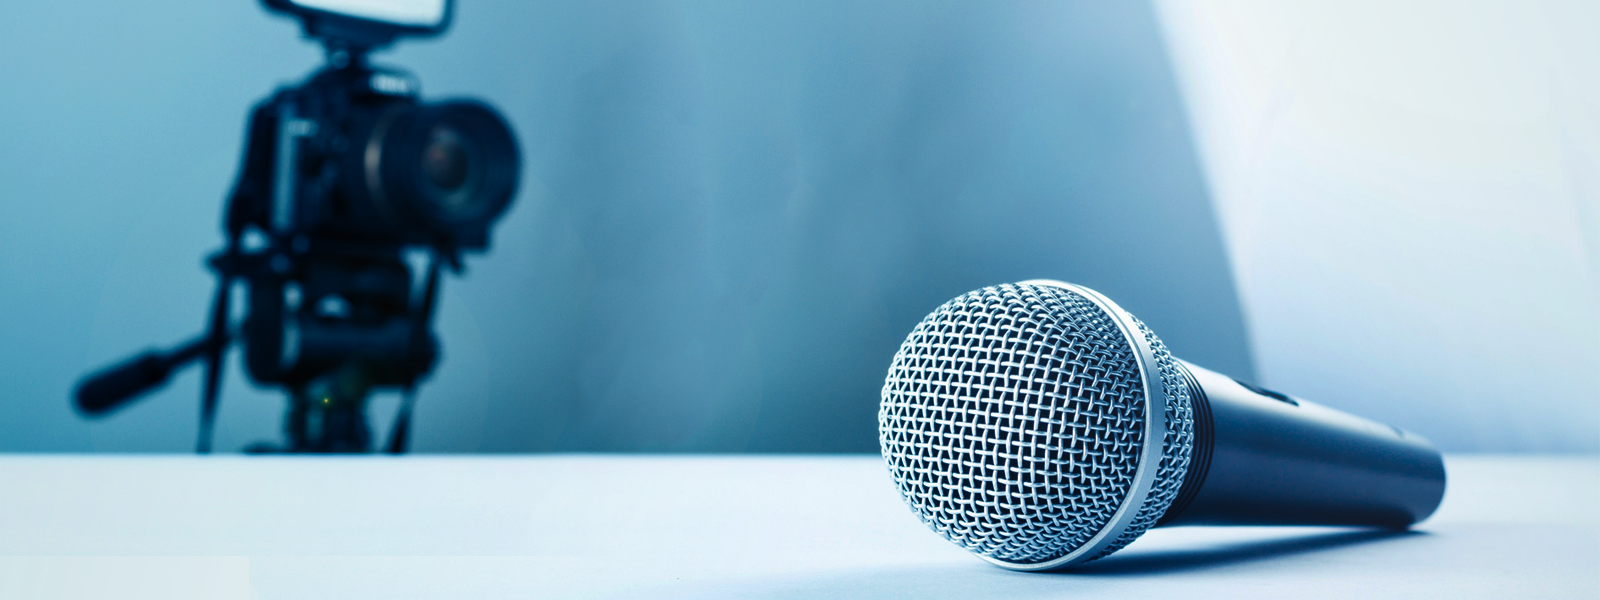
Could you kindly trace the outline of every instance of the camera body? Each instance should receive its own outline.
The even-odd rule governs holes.
[[[257,446],[260,451],[363,452],[373,450],[365,413],[367,399],[375,388],[395,387],[406,393],[387,446],[390,452],[404,452],[415,387],[437,364],[439,343],[431,328],[442,268],[460,272],[463,253],[486,251],[490,227],[509,207],[519,178],[520,155],[506,120],[485,103],[468,99],[422,102],[417,79],[407,72],[368,65],[367,54],[401,36],[436,35],[449,24],[452,0],[262,0],[268,9],[299,17],[307,34],[325,45],[329,62],[303,83],[278,90],[251,110],[243,163],[224,212],[225,248],[208,260],[219,281],[206,335],[169,352],[151,351],[80,380],[74,402],[84,414],[99,415],[164,382],[173,369],[204,357],[207,365],[198,451],[208,453],[224,354],[233,341],[243,341],[246,371],[256,383],[285,389],[290,394],[285,446]],[[247,309],[242,323],[233,323],[231,295],[236,282],[246,287]],[[425,267],[411,264],[418,250],[427,255]]]
[[[225,229],[242,239],[238,253],[219,255],[214,266],[237,273],[248,284],[248,309],[242,328],[246,369],[256,382],[286,386],[292,395],[288,431],[293,450],[362,451],[371,441],[361,412],[370,389],[383,386],[409,387],[430,372],[438,356],[438,342],[429,329],[432,298],[428,289],[418,290],[404,251],[423,247],[435,256],[428,287],[436,287],[438,261],[459,269],[461,253],[488,249],[489,227],[505,211],[515,191],[520,161],[515,141],[504,119],[483,103],[471,100],[420,102],[416,79],[405,72],[368,67],[362,57],[333,52],[330,64],[301,85],[280,90],[252,110],[244,163],[226,212]]]
[[[517,147],[507,124],[492,108],[474,100],[457,100],[428,104],[418,101],[416,79],[406,73],[354,63],[323,69],[302,86],[281,90],[255,108],[250,119],[248,148],[238,185],[230,200],[226,218],[229,230],[252,227],[277,239],[313,236],[376,244],[422,245],[461,250],[486,250],[489,226],[507,207],[516,187],[519,161]]]

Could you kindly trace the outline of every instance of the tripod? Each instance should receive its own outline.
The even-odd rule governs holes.
[[[205,365],[197,453],[210,452],[226,351],[237,341],[243,345],[244,364],[252,381],[283,389],[289,397],[283,446],[253,445],[252,451],[315,452],[367,452],[373,449],[365,408],[374,389],[398,388],[404,398],[384,449],[392,453],[406,452],[417,385],[436,365],[440,347],[432,328],[442,268],[460,273],[462,252],[488,250],[490,225],[509,207],[519,178],[520,156],[511,128],[493,108],[472,99],[425,103],[418,98],[419,82],[407,72],[370,66],[368,54],[402,36],[435,36],[447,27],[453,4],[443,0],[425,21],[389,21],[365,3],[326,9],[285,0],[263,0],[269,9],[301,18],[308,35],[324,42],[328,62],[301,85],[280,89],[251,111],[242,167],[225,209],[225,247],[206,262],[218,282],[204,334],[169,351],[150,351],[81,379],[73,397],[83,414],[101,415],[165,381],[174,369],[199,361]],[[247,288],[246,317],[239,323],[230,322],[233,287],[241,282]],[[420,289],[404,253],[417,247],[428,252]]]

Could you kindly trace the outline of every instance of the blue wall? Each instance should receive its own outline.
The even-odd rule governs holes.
[[[524,184],[488,255],[471,258],[466,278],[447,280],[439,317],[445,359],[419,396],[415,448],[424,451],[653,450],[736,451],[874,451],[877,393],[892,352],[917,320],[947,298],[984,285],[1044,276],[1098,288],[1148,322],[1181,357],[1243,377],[1254,376],[1240,309],[1159,29],[1149,7],[1138,3],[849,1],[735,2],[534,2],[462,0],[453,30],[441,39],[404,43],[378,61],[415,70],[428,96],[473,95],[499,106],[516,127],[525,155]],[[68,409],[67,392],[80,373],[152,344],[171,344],[199,331],[212,284],[199,260],[220,243],[219,208],[237,167],[245,110],[275,85],[295,81],[317,65],[321,54],[292,25],[246,1],[109,4],[84,0],[19,5],[0,26],[0,211],[0,450],[184,451],[191,447],[196,419],[197,371],[105,421],[84,422]],[[218,448],[232,449],[276,435],[283,403],[276,393],[252,388],[233,367],[219,420]],[[383,426],[396,401],[384,395],[371,412]]]

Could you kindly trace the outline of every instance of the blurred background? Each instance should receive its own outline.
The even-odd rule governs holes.
[[[1146,321],[1178,355],[1204,366],[1424,434],[1446,451],[1600,452],[1600,103],[1600,6],[1578,2],[967,2],[924,0],[687,1],[458,0],[453,29],[438,39],[403,42],[375,62],[413,70],[429,99],[472,95],[494,104],[514,124],[525,160],[522,187],[488,254],[469,258],[466,277],[446,279],[438,317],[444,360],[419,394],[413,448],[423,452],[632,451],[874,452],[877,395],[893,351],[918,320],[943,301],[980,286],[1033,278],[1064,279],[1100,290]],[[197,429],[199,369],[105,420],[84,421],[69,408],[68,393],[79,375],[147,347],[173,344],[200,332],[213,281],[200,260],[219,245],[222,201],[236,174],[249,106],[321,64],[321,49],[253,1],[115,3],[63,0],[11,6],[0,30],[0,420],[0,451],[189,452]],[[278,438],[285,399],[250,385],[234,362],[228,371],[215,440],[222,451]],[[398,401],[380,395],[370,412],[381,438]]]

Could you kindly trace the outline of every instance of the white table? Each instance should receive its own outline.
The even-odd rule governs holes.
[[[1122,552],[1072,573],[1019,574],[990,566],[931,533],[903,506],[876,456],[467,456],[384,458],[0,455],[0,598],[330,598],[779,598],[900,597],[1009,598],[1408,597],[1475,598],[1600,597],[1600,457],[1449,456],[1449,489],[1440,512],[1408,534],[1314,528],[1182,528],[1152,531]]]

